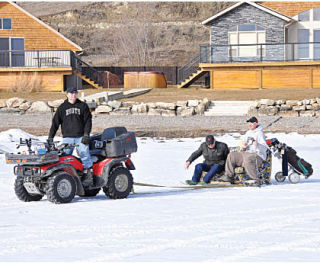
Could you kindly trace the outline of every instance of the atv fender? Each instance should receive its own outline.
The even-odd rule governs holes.
[[[70,164],[62,163],[64,164],[61,164],[48,168],[46,171],[45,177],[49,177],[50,176],[58,171],[63,171],[73,176],[74,179],[76,183],[76,194],[79,195],[84,195],[85,192],[80,179],[74,167]]]
[[[135,167],[133,163],[130,159],[129,157],[123,157],[121,158],[113,159],[104,166],[103,171],[101,177],[102,180],[103,178],[103,186],[105,186],[106,185],[108,181],[108,177],[111,170],[115,167],[119,166],[123,166],[123,162],[124,163],[128,170],[135,170]]]

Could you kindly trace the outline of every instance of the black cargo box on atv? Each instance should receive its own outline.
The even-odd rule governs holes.
[[[135,134],[134,132],[128,132],[125,127],[113,127],[105,129],[103,133],[91,136],[90,151],[91,155],[100,155],[108,157],[116,157],[128,155],[137,151],[137,144]]]

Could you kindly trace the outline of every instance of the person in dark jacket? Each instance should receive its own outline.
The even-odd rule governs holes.
[[[205,141],[205,142],[200,145],[199,149],[192,153],[188,160],[186,161],[185,165],[185,169],[188,169],[191,163],[203,154],[204,159],[204,163],[200,163],[195,166],[194,174],[191,180],[187,180],[186,182],[191,185],[195,185],[200,181],[203,171],[207,172],[203,179],[203,183],[210,183],[211,179],[217,174],[223,171],[225,166],[225,162],[229,153],[229,148],[225,143],[221,142],[215,140],[213,135],[207,135]]]
[[[53,147],[53,139],[61,124],[61,128],[63,139],[63,143],[72,144],[77,145],[77,149],[83,165],[85,177],[83,181],[84,185],[88,185],[92,183],[92,167],[93,163],[89,151],[90,134],[92,126],[92,116],[88,106],[86,103],[81,101],[77,98],[78,92],[76,87],[68,87],[66,92],[67,98],[58,108],[53,118],[51,128],[49,133],[48,140],[49,147]],[[70,148],[65,150],[66,154],[72,154],[74,148]]]

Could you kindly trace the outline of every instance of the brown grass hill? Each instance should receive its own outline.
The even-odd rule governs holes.
[[[48,2],[18,2],[19,5],[79,45],[85,50],[84,59],[93,65],[100,66],[180,66],[199,53],[199,44],[209,44],[209,29],[200,23],[206,19],[233,4],[229,2],[56,2],[52,3]]]

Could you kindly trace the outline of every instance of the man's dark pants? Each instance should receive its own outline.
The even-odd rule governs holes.
[[[197,183],[200,181],[202,174],[202,172],[207,172],[203,179],[203,180],[205,183],[209,183],[213,177],[215,175],[223,171],[224,167],[223,166],[219,164],[215,164],[211,166],[205,163],[200,163],[195,166],[194,174],[192,178],[192,181]]]

